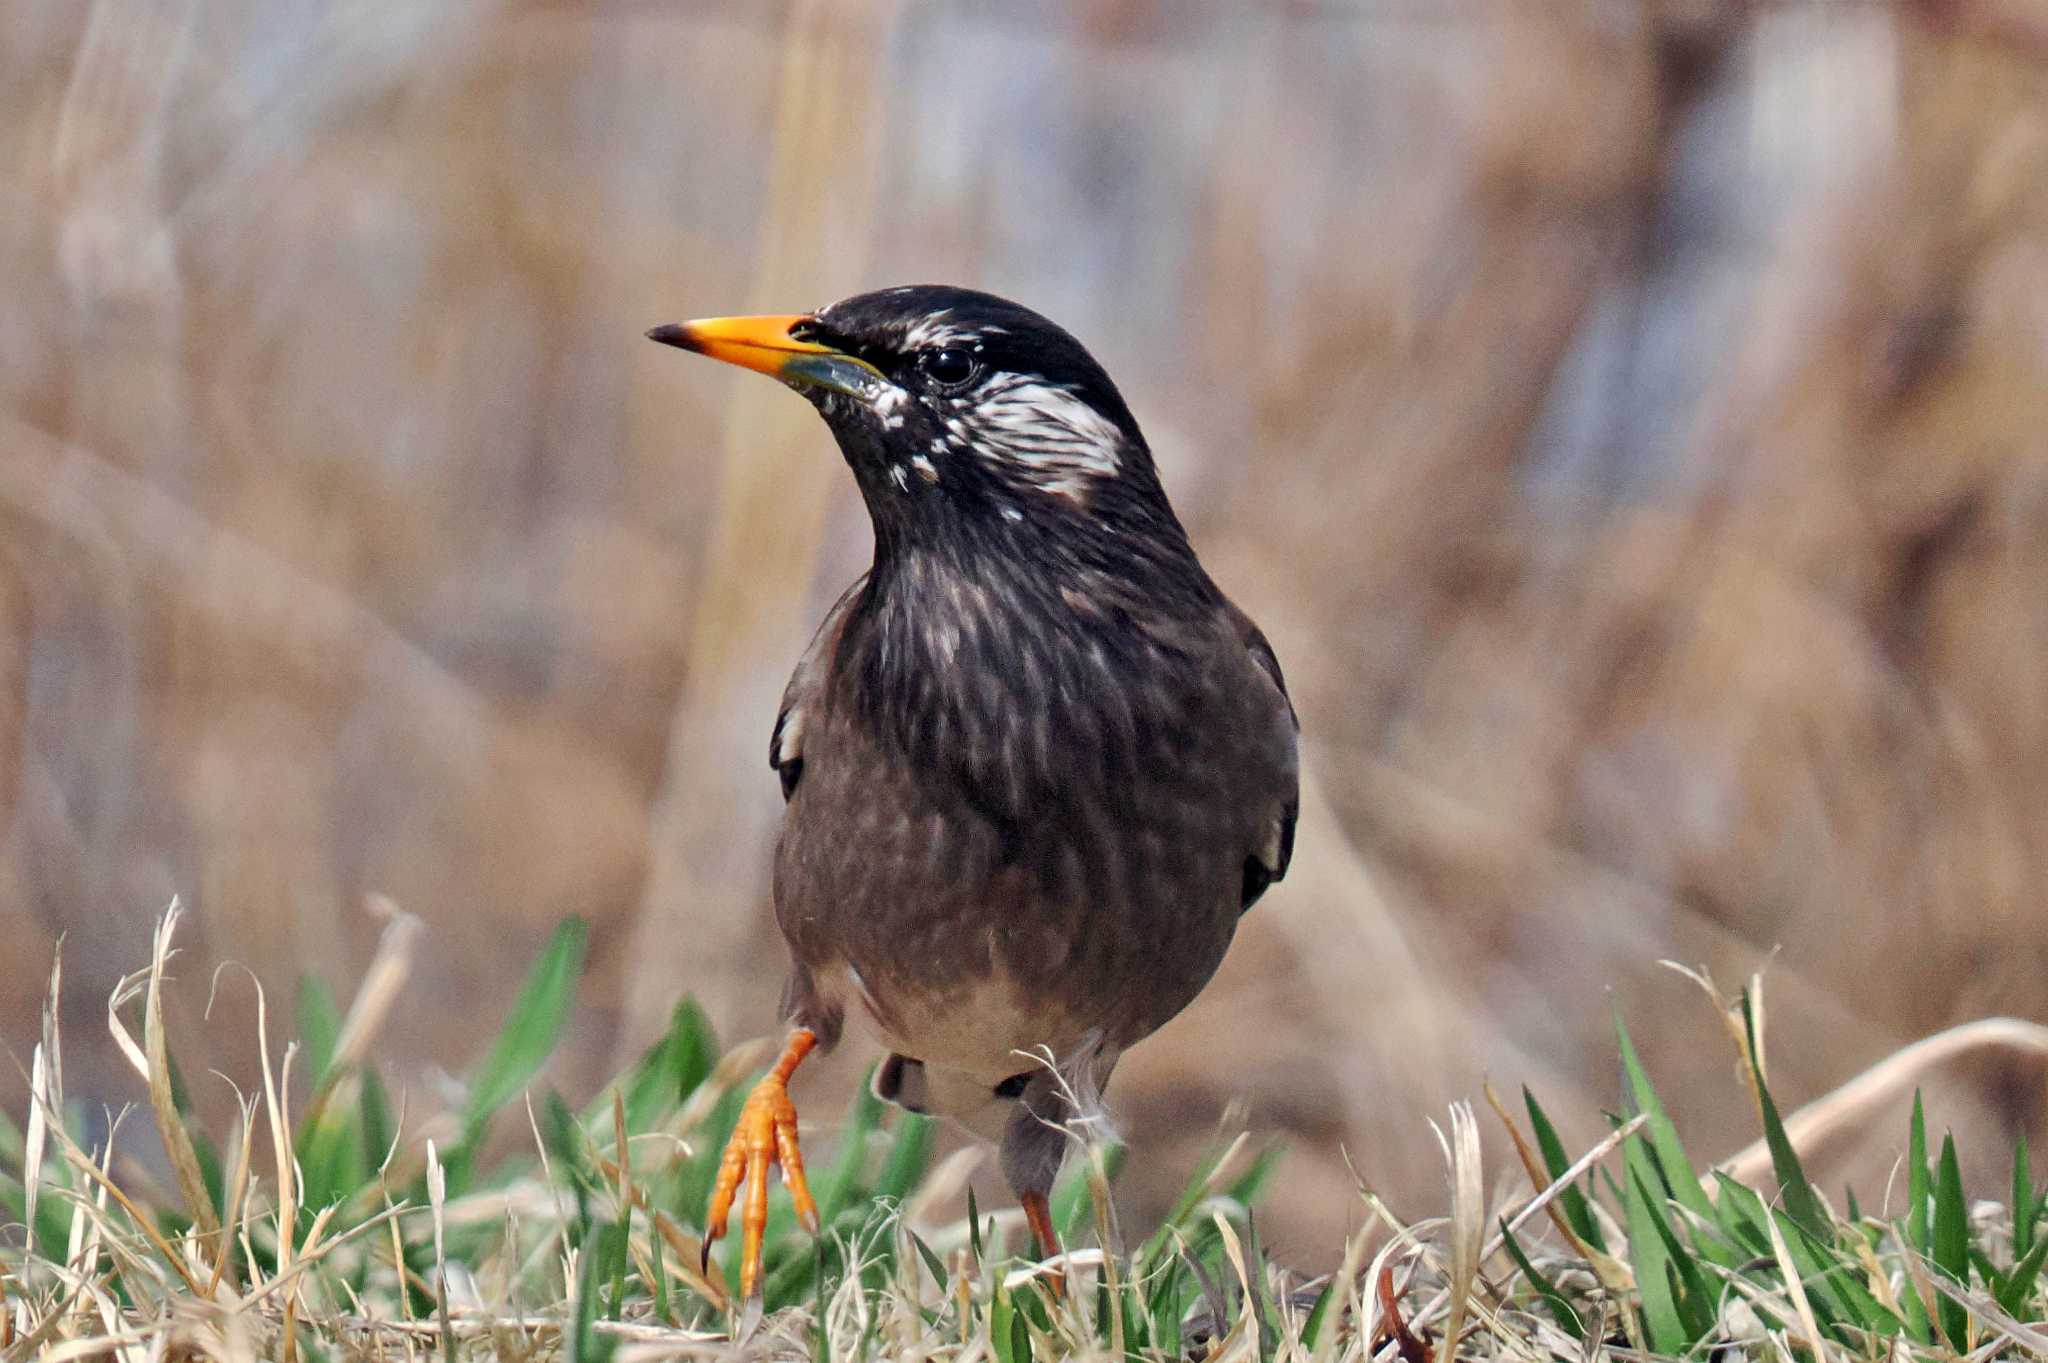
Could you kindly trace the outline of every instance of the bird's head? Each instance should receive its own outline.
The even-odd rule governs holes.
[[[948,286],[910,286],[857,295],[809,314],[708,319],[655,328],[649,338],[772,375],[808,397],[826,419],[861,486],[881,540],[1054,531],[1069,536],[1096,528],[1149,529],[1180,539],[1140,430],[1112,380],[1068,332],[1021,305],[985,293]]]

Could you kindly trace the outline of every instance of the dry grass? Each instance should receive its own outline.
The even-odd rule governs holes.
[[[1337,1273],[1304,1280],[1262,1246],[1254,1204],[1276,1164],[1237,1135],[1195,1170],[1172,1214],[1137,1247],[1125,1244],[1109,1189],[1122,1152],[1087,1141],[1054,1205],[1071,1250],[1052,1265],[1017,1261],[1005,1250],[1017,1217],[957,1213],[961,1160],[931,1166],[923,1123],[856,1117],[820,1180],[828,1237],[807,1245],[778,1198],[765,1303],[734,1314],[717,1267],[700,1277],[688,1212],[759,1050],[745,1047],[714,1063],[687,1008],[668,1038],[580,1115],[529,1081],[554,1041],[583,958],[581,932],[566,929],[534,968],[492,1051],[466,1078],[460,1113],[384,1123],[370,1048],[405,976],[418,927],[393,908],[373,979],[343,1018],[317,1001],[300,1009],[301,1039],[275,1055],[258,984],[260,1080],[220,1146],[197,1127],[166,1037],[162,1001],[180,915],[175,903],[159,922],[150,963],[122,982],[106,1015],[121,1052],[146,1084],[173,1181],[165,1188],[126,1157],[138,1114],[118,1113],[93,1137],[65,1095],[60,965],[29,1069],[35,1100],[25,1132],[0,1129],[0,1198],[21,1212],[0,1237],[0,1359],[593,1358],[921,1358],[950,1361],[1112,1358],[1339,1363],[1355,1360],[1666,1358],[1969,1359],[2048,1352],[2040,1271],[2048,1246],[2023,1144],[2006,1206],[1967,1201],[1950,1144],[1931,1162],[1917,1113],[1903,1175],[1874,1211],[1830,1208],[1805,1179],[1786,1134],[1860,1118],[1862,1090],[1911,1081],[1916,1056],[1893,1061],[1835,1102],[1780,1123],[1761,1077],[1759,983],[1724,1005],[1768,1136],[1776,1190],[1761,1195],[1724,1173],[1703,1186],[1624,1034],[1627,1119],[1570,1163],[1533,1095],[1524,1124],[1488,1089],[1521,1163],[1488,1179],[1472,1109],[1454,1104],[1441,1138],[1449,1191],[1443,1215],[1407,1222],[1362,1181]],[[495,1116],[520,1130],[511,1147],[482,1140]],[[2040,1048],[2042,1037],[2005,1027],[1990,1039]],[[1046,1290],[1051,1267],[1064,1269],[1068,1291]]]
[[[383,1042],[392,1082],[423,1093],[483,1046],[497,1001],[563,916],[591,922],[586,982],[552,1074],[590,1091],[663,1031],[680,992],[735,1034],[767,1029],[783,969],[764,874],[780,802],[760,749],[791,659],[865,550],[859,505],[824,433],[789,395],[656,352],[641,331],[678,315],[804,306],[869,286],[936,276],[995,287],[1059,317],[1105,361],[1139,414],[1206,563],[1275,640],[1302,708],[1310,792],[1297,864],[1198,1005],[1122,1064],[1113,1095],[1145,1160],[1118,1183],[1130,1216],[1163,1215],[1229,1102],[1292,1149],[1259,1228],[1291,1261],[1334,1268],[1353,1212],[1351,1158],[1395,1202],[1423,1206],[1442,1176],[1424,1124],[1491,1074],[1528,1077],[1578,1146],[1599,1136],[1610,999],[1628,1016],[1703,1156],[1752,1140],[1750,1108],[1653,959],[1699,960],[1736,979],[1777,948],[1777,1090],[1804,1099],[1943,1027],[1993,1014],[2048,1018],[2048,736],[2039,678],[2048,647],[2048,453],[2040,417],[2048,253],[2040,0],[1330,0],[1201,6],[1125,0],[997,6],[755,0],[677,4],[0,0],[0,927],[1,1108],[21,1122],[47,969],[66,939],[66,1091],[90,1111],[142,1094],[100,1012],[174,892],[188,899],[165,1042],[190,1071],[256,1075],[255,993],[235,976],[200,1023],[215,963],[244,962],[278,999],[309,969],[347,996],[386,926],[358,906],[386,891],[427,922]],[[1943,1075],[1970,1162],[1986,1166],[2048,1114],[2040,1064],[1983,1050]],[[1827,1141],[1827,1167],[1882,1182],[1898,1110]],[[199,1117],[220,1133],[241,1119],[227,1089],[195,1080]],[[850,1094],[861,1059],[854,1047],[809,1082]]]

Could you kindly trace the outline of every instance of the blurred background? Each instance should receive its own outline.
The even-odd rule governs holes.
[[[1150,1215],[1235,1099],[1293,1150],[1261,1231],[1306,1263],[1329,1259],[1358,1212],[1344,1155],[1411,1216],[1440,1206],[1442,1165],[1425,1119],[1481,1081],[1532,1085],[1579,1143],[1616,1101],[1616,1009],[1704,1157],[1749,1141],[1755,1122],[1713,1007],[1659,959],[1707,965],[1727,987],[1765,970],[1774,1087],[1792,1107],[1932,1029],[1992,1012],[2048,1019],[2048,88],[2044,0],[1280,0],[1231,6],[1137,0],[1005,4],[310,0],[0,0],[0,1103],[18,1112],[52,952],[63,937],[68,1087],[94,1103],[141,1096],[107,1035],[104,1000],[173,894],[190,906],[172,1011],[186,1071],[253,1080],[253,991],[214,966],[245,963],[283,1005],[307,972],[349,997],[375,944],[374,892],[425,920],[412,980],[374,1053],[422,1107],[478,1049],[554,923],[587,917],[593,947],[571,1045],[549,1077],[583,1098],[694,992],[729,1038],[770,1032],[784,959],[765,896],[780,796],[764,756],[776,695],[818,616],[868,556],[866,518],[822,424],[777,386],[644,343],[645,327],[693,315],[802,309],[881,284],[949,280],[1014,295],[1076,331],[1125,388],[1210,569],[1273,637],[1302,711],[1308,786],[1295,874],[1251,915],[1223,975],[1195,1008],[1127,1059],[1111,1095],[1135,1144],[1124,1215]],[[2044,1113],[2040,1067],[1991,1056],[1952,1071],[1931,1104],[1987,1153]],[[803,1081],[822,1140],[869,1055],[856,1043]],[[1902,1122],[1831,1167],[1885,1169]]]

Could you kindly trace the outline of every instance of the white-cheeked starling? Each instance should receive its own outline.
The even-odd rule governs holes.
[[[1267,639],[1207,576],[1168,500],[1137,422],[1107,374],[1069,333],[1016,303],[958,287],[916,286],[863,294],[806,315],[714,319],[655,328],[650,338],[775,376],[811,400],[835,436],[873,519],[874,562],[828,613],[785,690],[768,749],[788,804],[774,864],[774,908],[794,959],[783,1005],[793,1033],[779,1062],[754,1090],[726,1154],[707,1220],[707,1251],[744,1180],[742,1294],[757,1291],[768,1166],[779,1163],[800,1215],[815,1228],[786,1084],[805,1054],[834,1044],[852,1012],[889,1050],[874,1079],[878,1094],[913,1110],[947,1116],[1000,1145],[1001,1166],[1047,1255],[1057,1251],[1046,1200],[1068,1140],[1064,1126],[1096,1102],[1120,1053],[1184,1009],[1216,971],[1241,915],[1289,866],[1297,804],[1296,719]]]

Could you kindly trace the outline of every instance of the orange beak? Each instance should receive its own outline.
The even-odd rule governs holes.
[[[769,315],[705,319],[657,327],[646,333],[649,339],[767,374],[797,388],[823,388],[866,400],[872,399],[887,380],[869,363],[839,349],[791,336],[792,329],[810,319],[801,315]]]

